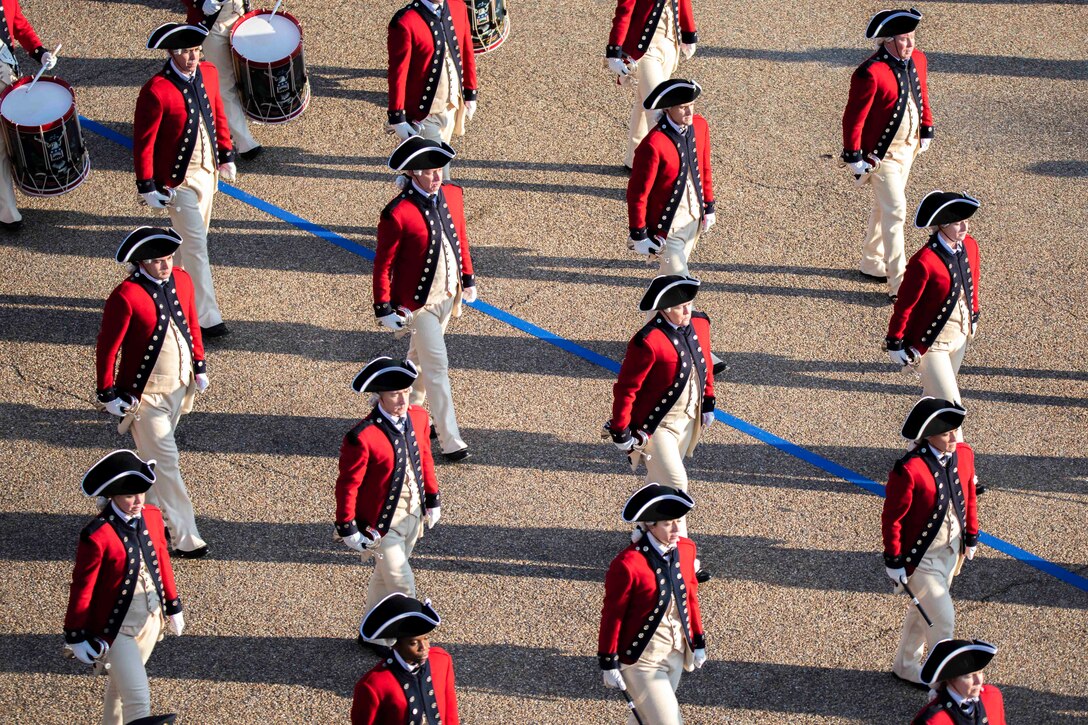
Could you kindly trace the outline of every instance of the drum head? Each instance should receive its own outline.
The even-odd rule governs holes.
[[[29,91],[29,84],[13,88],[6,96],[0,106],[0,114],[11,123],[17,126],[35,127],[45,125],[63,118],[74,105],[74,98],[70,90],[65,86],[42,77]]]
[[[271,63],[288,58],[299,47],[301,40],[301,32],[298,26],[293,20],[282,15],[258,14],[241,21],[234,29],[231,38],[232,47],[244,59],[259,63]]]

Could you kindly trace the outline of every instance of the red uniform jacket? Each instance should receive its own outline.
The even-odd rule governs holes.
[[[335,488],[336,498],[336,526],[339,536],[348,536],[367,526],[375,528],[383,534],[387,533],[404,483],[408,466],[412,466],[424,508],[428,509],[440,506],[439,490],[431,451],[429,415],[424,408],[412,405],[407,413],[412,425],[412,436],[403,436],[376,406],[370,415],[362,421],[345,436],[341,447],[338,476]]]
[[[705,380],[701,413],[714,410],[713,369],[710,340],[710,319],[702,312],[693,312],[690,326],[696,335],[694,340],[687,339],[665,320],[663,313],[659,313],[630,340],[614,389],[614,399],[611,419],[607,427],[615,433],[628,429],[638,429],[651,435],[685,387],[689,374],[696,374],[699,380]],[[694,369],[689,365],[694,359]]]
[[[422,710],[438,711],[442,725],[459,725],[459,720],[451,656],[442,647],[432,646],[428,653],[427,669],[420,674],[422,682],[409,673],[392,657],[385,658],[359,680],[354,689],[351,717],[351,725],[405,725],[409,723],[424,725],[429,722]],[[411,692],[416,699],[413,704],[423,705],[419,712],[410,711],[405,692]]]
[[[912,256],[907,265],[890,321],[886,341],[890,350],[898,350],[911,347],[924,354],[939,334],[954,310],[956,300],[962,289],[974,322],[980,314],[979,300],[979,280],[980,258],[977,242],[968,234],[962,244],[965,254],[951,256],[934,234],[927,244]]]
[[[472,287],[475,283],[463,208],[463,193],[460,186],[444,183],[438,194],[438,208],[433,208],[415,186],[411,184],[385,207],[381,214],[377,234],[377,247],[373,270],[373,294],[375,315],[381,317],[402,306],[414,311],[425,305],[436,269],[434,262],[441,259],[441,231],[445,233],[458,260],[463,288]]]
[[[976,546],[979,532],[976,499],[976,480],[973,450],[966,443],[959,443],[946,468],[939,464],[930,445],[924,443],[898,461],[889,475],[881,519],[885,564],[891,568],[904,567],[909,575],[913,572],[939,530],[949,505],[953,506],[962,530],[962,546]]]
[[[959,712],[958,706],[947,693],[946,688],[942,688],[937,697],[920,710],[912,721],[912,725],[973,725],[977,722],[983,722],[980,718],[976,720],[973,715],[970,719]],[[986,719],[987,725],[1006,725],[1003,698],[999,689],[992,685],[983,685],[979,697]]]
[[[154,76],[142,87],[136,104],[133,132],[133,151],[137,188],[140,193],[181,185],[198,139],[197,126],[201,118],[216,150],[218,164],[234,161],[234,153],[228,124],[219,90],[218,70],[210,62],[201,62],[198,66],[196,87],[182,79],[174,70],[171,62],[167,61],[162,71]]]
[[[705,648],[705,637],[700,615],[694,564],[697,554],[696,544],[689,539],[681,537],[677,544],[679,572],[682,576],[682,583],[676,583],[676,577],[656,574],[669,567],[648,541],[649,534],[645,534],[642,540],[627,547],[610,563],[605,582],[605,593],[599,633],[598,656],[601,669],[617,669],[620,663],[632,664],[638,660],[668,608],[671,596],[678,594],[677,607],[686,626],[688,642],[692,649]],[[674,586],[665,587],[665,581]]]
[[[681,42],[685,44],[697,43],[698,39],[691,0],[618,0],[605,56],[619,58],[625,55],[635,60],[640,59],[647,50],[655,32],[666,2],[670,2],[679,24]]]
[[[464,101],[477,100],[477,85],[476,64],[466,3],[456,0],[445,0],[439,9],[446,17],[441,22],[419,0],[415,0],[395,14],[390,23],[388,33],[388,118],[390,124],[421,121],[428,116],[444,64],[445,52],[453,52],[454,66],[458,69],[460,85]],[[447,33],[443,32],[443,22],[452,25]]]
[[[703,214],[714,213],[714,194],[712,184],[711,155],[708,125],[703,117],[696,114],[686,136],[681,136],[662,113],[662,117],[637,147],[627,191],[627,200],[631,238],[644,239],[650,234],[664,238],[668,236],[679,198],[684,191],[688,176],[692,176],[701,201]],[[696,163],[694,170],[689,167],[692,156],[689,147],[694,142]]]
[[[31,24],[26,19],[17,0],[1,0],[2,15],[7,27],[0,30],[3,41],[9,45],[14,56],[14,43],[17,42],[39,62],[45,51]]]
[[[97,388],[99,401],[108,402],[123,393],[139,398],[153,369],[168,330],[164,316],[174,321],[189,346],[195,374],[206,373],[201,333],[197,315],[191,278],[183,269],[175,268],[170,278],[160,287],[139,272],[134,273],[113,290],[106,303],[96,347]],[[118,353],[122,357],[118,366]]]
[[[872,154],[882,160],[906,111],[905,103],[909,93],[913,98],[920,116],[920,138],[932,138],[934,134],[932,113],[928,97],[926,56],[919,50],[914,50],[909,61],[905,64],[881,48],[852,74],[848,99],[843,118],[843,159],[850,164]]]
[[[165,613],[169,615],[182,611],[181,600],[177,593],[160,509],[149,504],[144,507],[141,517],[143,525],[131,530],[116,514],[111,504],[107,504],[99,515],[83,529],[77,549],[67,612],[64,625],[66,641],[73,644],[96,637],[112,643],[119,630],[132,599],[133,588],[125,582],[137,576],[142,558],[152,576]]]

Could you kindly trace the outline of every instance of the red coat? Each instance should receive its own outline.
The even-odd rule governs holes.
[[[8,37],[11,41],[19,43],[27,53],[31,54],[39,63],[45,51],[33,28],[24,15],[18,0],[2,0],[3,16],[7,23]],[[15,54],[13,46],[10,50]]]
[[[658,578],[655,573],[660,567],[651,568],[647,555],[653,555],[656,562],[661,562],[647,540],[648,534],[638,542],[627,547],[610,563],[605,582],[605,593],[599,632],[598,656],[601,669],[618,669],[619,663],[632,664],[637,661],[664,614],[653,611],[660,608],[661,596]],[[680,570],[686,595],[687,635],[691,649],[705,648],[705,638],[700,613],[694,564],[697,554],[696,544],[689,539],[681,537],[677,544]],[[681,611],[681,602],[677,602],[677,609]],[[643,629],[649,623],[651,630]]]
[[[133,130],[133,153],[138,192],[143,193],[159,188],[171,188],[181,184],[198,140],[196,128],[201,113],[196,102],[188,101],[191,86],[183,81],[174,70],[171,62],[167,61],[162,70],[142,87],[136,105]],[[235,160],[228,123],[220,94],[217,68],[209,62],[200,62],[198,70],[206,95],[204,102],[207,106],[204,122],[217,153],[218,165]]]
[[[395,14],[390,23],[388,33],[388,116],[390,124],[405,122],[418,122],[428,117],[444,62],[444,54],[450,51],[442,34],[440,23],[419,0],[415,0]],[[477,100],[477,86],[476,63],[467,8],[461,0],[446,0],[439,9],[447,14],[447,22],[452,21],[452,27],[457,41],[454,47],[454,65],[460,69],[460,86],[464,101]],[[435,54],[438,44],[443,48],[441,54]]]
[[[628,428],[641,430],[651,435],[682,389],[674,386],[686,372],[688,356],[695,356],[695,374],[704,379],[702,412],[712,411],[714,407],[713,369],[710,340],[710,320],[704,313],[694,312],[690,323],[696,334],[696,348],[689,353],[687,344],[679,333],[665,321],[663,313],[659,313],[636,334],[629,343],[617,380],[613,387],[614,399],[609,429],[617,433]]]
[[[973,321],[977,321],[979,313],[979,281],[980,259],[977,242],[969,234],[964,238],[963,247],[966,253],[966,260],[952,258],[934,235],[908,262],[890,321],[886,340],[890,349],[896,350],[911,347],[924,354],[939,334],[953,311],[956,298],[965,284]],[[951,284],[956,273],[956,286]]]
[[[926,55],[916,48],[906,66],[881,48],[852,74],[847,104],[843,116],[843,159],[848,163],[858,161],[872,153],[882,159],[905,113],[905,103],[908,93],[913,96],[920,115],[920,138],[932,138],[934,134],[932,112],[928,96]]]
[[[410,405],[408,413],[414,432],[414,443],[400,444],[401,436],[376,405],[371,414],[345,436],[340,450],[339,473],[335,486],[336,504],[336,527],[339,535],[348,536],[367,526],[375,528],[383,534],[387,533],[405,477],[405,470],[413,458],[422,475],[417,474],[417,486],[421,480],[424,491],[420,498],[426,510],[441,505],[431,449],[429,415],[421,406]]]
[[[163,315],[173,309],[173,319],[189,345],[195,375],[206,372],[201,332],[197,315],[191,277],[182,269],[174,268],[171,278],[160,287],[138,272],[131,275],[114,289],[107,300],[96,345],[97,390],[99,401],[108,402],[124,392],[139,399],[160,351],[166,330]]]
[[[912,721],[912,725],[960,725],[966,723],[975,722],[952,711],[959,706],[947,694],[943,687],[937,697],[920,710]],[[1006,725],[1002,693],[995,685],[983,685],[979,697],[986,715],[986,721],[988,725]]]
[[[428,687],[415,690],[410,674],[405,672],[398,662],[392,657],[385,658],[359,680],[354,689],[351,716],[351,725],[404,725],[409,722],[410,715],[405,691],[415,691],[421,705],[437,710],[443,725],[458,725],[459,721],[452,660],[449,654],[441,647],[433,646],[428,651],[429,678]],[[410,722],[429,722],[425,717]]]
[[[77,549],[64,628],[66,641],[73,644],[96,637],[112,643],[121,625],[132,599],[133,588],[125,583],[137,574],[142,558],[146,557],[146,565],[154,581],[166,615],[182,612],[182,604],[177,592],[160,510],[151,504],[145,505],[141,517],[144,525],[132,531],[115,513],[112,504],[107,504],[99,515],[83,529]]]
[[[625,55],[637,61],[645,54],[654,35],[661,13],[655,11],[658,3],[653,0],[618,0],[605,56],[619,58]],[[677,0],[681,42],[685,44],[697,43],[698,39],[691,0]]]
[[[892,568],[904,567],[909,575],[914,570],[938,532],[948,506],[953,506],[961,526],[963,547],[977,545],[979,529],[978,525],[974,457],[973,450],[965,443],[959,443],[948,467],[941,467],[929,445],[923,442],[920,447],[899,460],[889,475],[881,518],[885,564]]]
[[[650,234],[664,238],[668,235],[675,212],[678,195],[683,192],[689,172],[681,175],[682,169],[686,171],[687,154],[685,141],[663,116],[636,149],[630,178],[627,189],[627,201],[631,236],[635,239],[644,239]],[[708,124],[702,116],[696,114],[691,125],[693,129],[697,162],[695,178],[703,203],[702,214],[714,213],[714,195],[712,183],[711,155]]]
[[[438,226],[443,223],[453,251],[459,258],[462,287],[473,287],[475,283],[463,208],[463,193],[461,187],[448,183],[441,186],[439,204],[446,213],[445,221],[433,210],[412,184],[387,205],[381,214],[377,234],[377,247],[373,270],[373,297],[376,316],[381,317],[402,306],[414,311],[426,302],[436,267],[429,263],[441,255],[441,239]]]

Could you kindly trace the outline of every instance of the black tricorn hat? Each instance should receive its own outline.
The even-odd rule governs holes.
[[[701,87],[695,80],[685,79],[669,79],[658,84],[645,98],[643,105],[646,110],[665,109],[691,102],[698,98],[701,93]]]
[[[385,639],[399,639],[407,637],[416,637],[431,632],[441,623],[441,619],[428,600],[420,601],[399,592],[395,592],[385,597],[366,614],[360,625],[360,633],[366,640]]]
[[[639,311],[644,312],[665,309],[688,302],[694,299],[701,284],[699,280],[689,276],[679,275],[659,275],[652,280],[639,304]]]
[[[208,34],[208,30],[201,26],[170,22],[159,26],[150,35],[146,45],[147,49],[177,50],[198,47],[203,44]]]
[[[917,208],[914,221],[915,227],[922,228],[953,223],[970,218],[980,206],[980,202],[966,193],[945,192],[936,190],[929,193],[922,199]]]
[[[914,406],[908,415],[903,425],[901,433],[904,438],[916,441],[931,436],[957,429],[961,426],[966,415],[966,411],[963,406],[951,401],[926,396],[919,400]]]
[[[688,493],[677,488],[655,483],[651,483],[634,492],[625,504],[622,513],[622,518],[626,523],[668,521],[681,518],[687,514],[694,505],[694,501]]]
[[[115,254],[116,261],[122,263],[156,259],[175,253],[182,242],[181,234],[170,228],[144,226],[136,229],[127,235],[118,248]]]
[[[452,147],[444,142],[427,139],[417,135],[406,139],[393,151],[387,163],[391,169],[398,172],[423,170],[443,168],[457,155]]]
[[[175,714],[167,714],[169,715],[150,716],[137,719],[129,722],[128,725],[174,725],[177,715]]]
[[[125,449],[119,449],[108,454],[97,462],[85,473],[81,483],[82,492],[88,497],[101,496],[108,497],[118,495],[145,493],[157,479],[154,470],[156,463],[154,459],[143,461],[135,452]]]
[[[888,38],[913,31],[917,26],[924,15],[913,7],[908,10],[900,9],[882,10],[874,15],[868,23],[864,36],[869,39]]]
[[[351,386],[354,391],[359,393],[368,392],[377,393],[381,392],[403,390],[412,386],[418,375],[418,368],[409,360],[398,360],[385,356],[381,356],[371,361],[353,378]]]
[[[981,640],[946,639],[935,644],[922,668],[920,675],[921,681],[933,688],[937,683],[982,670],[990,662],[997,652],[996,645]]]

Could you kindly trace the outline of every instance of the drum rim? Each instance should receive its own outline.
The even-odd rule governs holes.
[[[243,61],[250,66],[261,68],[278,68],[288,64],[293,59],[301,55],[304,43],[304,32],[299,20],[287,11],[281,11],[276,14],[291,20],[299,32],[299,41],[294,51],[285,57],[276,61],[268,62],[252,60],[242,55],[235,49],[234,40],[235,33],[242,23],[246,20],[259,15],[271,15],[273,11],[265,9],[258,9],[249,12],[239,17],[232,26],[229,38],[230,49],[233,56]]]
[[[51,130],[68,121],[75,115],[76,109],[75,91],[71,85],[62,79],[56,76],[43,75],[39,80],[53,82],[67,89],[71,96],[71,103],[67,111],[59,118],[42,125],[33,125],[19,124],[0,114],[0,121],[17,131],[23,129],[29,132],[38,133]],[[28,75],[15,81],[0,93],[0,107],[9,94],[16,89],[33,81],[33,77]]]
[[[503,27],[500,32],[500,36],[498,40],[491,44],[486,46],[482,46],[478,48],[474,46],[474,55],[483,55],[498,48],[504,43],[508,36],[510,31],[510,19],[508,14],[503,20]]]
[[[65,186],[55,190],[43,191],[31,188],[27,188],[21,181],[17,175],[13,174],[14,185],[24,194],[31,197],[41,198],[57,196],[67,193],[77,188],[89,178],[91,168],[89,152],[85,148],[83,156],[84,159],[83,168],[75,181]]]
[[[300,116],[308,107],[311,100],[311,92],[308,80],[304,88],[304,98],[299,108],[285,116],[265,117],[261,117],[251,114],[243,103],[243,112],[249,120],[266,125],[271,125],[284,124],[294,120]]]

